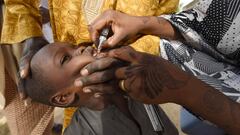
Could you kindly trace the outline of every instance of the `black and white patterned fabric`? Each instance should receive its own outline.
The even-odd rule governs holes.
[[[240,103],[240,23],[240,0],[201,0],[193,9],[176,14],[160,16],[165,18],[171,22],[173,26],[180,31],[182,35],[185,39],[184,43],[176,41],[162,40],[160,44],[161,52],[161,57],[162,57],[177,65],[187,72],[192,74],[200,79],[206,83],[214,87],[233,100]]]

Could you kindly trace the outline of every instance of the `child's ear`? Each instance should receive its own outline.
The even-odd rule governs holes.
[[[50,99],[50,103],[55,106],[62,107],[68,107],[74,102],[75,98],[75,94],[73,93],[60,93],[54,96]]]

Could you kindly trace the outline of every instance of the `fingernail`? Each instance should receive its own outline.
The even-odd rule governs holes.
[[[82,81],[78,80],[79,81],[75,81],[75,86],[77,87],[81,87],[83,85]]]
[[[19,95],[21,100],[22,98],[23,100],[24,96],[21,92]]]
[[[84,91],[82,92],[87,93],[91,93],[92,92],[91,89],[87,88],[82,90]]]
[[[24,100],[24,106],[26,107],[31,104],[31,100],[32,99],[28,98]]]
[[[96,57],[97,55],[97,53],[94,53],[93,56]]]
[[[98,98],[102,95],[99,93],[95,93],[94,96],[96,98]]]
[[[24,101],[24,106],[27,107],[28,105],[28,103],[25,99]]]
[[[87,69],[85,69],[81,71],[81,75],[83,76],[87,76],[89,73]]]
[[[25,74],[24,70],[21,70],[20,73],[21,78],[23,78]]]
[[[110,38],[104,42],[106,45],[110,45],[110,47],[113,43],[113,38]]]

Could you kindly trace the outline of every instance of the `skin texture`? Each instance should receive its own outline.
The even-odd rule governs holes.
[[[135,51],[130,47],[122,47],[124,48],[112,50],[107,55],[111,57],[116,57],[116,58],[127,62],[129,64],[126,66],[115,70],[115,76],[111,79],[116,79],[125,80],[125,86],[129,95],[134,99],[145,103],[149,103],[153,104],[157,102],[163,103],[168,102],[178,102],[176,90],[185,87],[189,80],[191,76],[186,74],[185,72],[179,72],[181,70],[174,66],[169,68],[163,68],[163,66],[172,64],[167,61],[162,61],[161,58],[144,53],[139,53]],[[90,76],[94,76],[97,71],[105,69],[110,71],[109,67],[101,66],[102,59],[101,59],[89,64],[83,68],[81,73],[85,76],[78,79],[81,81]],[[82,81],[83,86],[87,86],[83,89],[90,89],[90,91],[99,92],[112,93],[116,90],[108,91],[102,90],[101,88],[92,90],[94,89],[91,88],[96,86],[88,86]],[[87,85],[91,85],[92,79],[88,79]],[[177,73],[181,78],[175,78]],[[100,77],[98,82],[104,82]],[[99,67],[97,68],[91,68],[91,70],[88,69],[90,67]],[[97,83],[97,80],[94,80],[94,83]],[[153,64],[154,62],[154,66],[148,66]],[[106,85],[105,83],[101,85]],[[86,73],[85,71],[89,71]]]
[[[127,99],[123,97],[123,92],[119,91],[118,82],[114,80],[110,81],[108,80],[114,76],[115,70],[109,70],[101,72],[95,73],[93,78],[88,78],[99,80],[98,76],[101,77],[103,82],[107,82],[106,85],[100,85],[96,84],[92,89],[97,89],[101,88],[107,91],[114,89],[119,92],[99,93],[100,92],[92,93],[85,93],[81,87],[76,87],[73,82],[76,78],[80,77],[80,70],[88,64],[95,61],[100,58],[106,62],[110,61],[117,67],[123,63],[113,58],[105,58],[104,54],[100,54],[96,57],[93,56],[94,51],[92,47],[82,47],[76,48],[67,43],[53,43],[42,48],[33,58],[31,62],[31,66],[36,65],[43,70],[42,74],[45,74],[48,82],[56,88],[54,93],[49,100],[52,106],[69,107],[85,107],[89,108],[93,110],[101,110],[112,104],[119,108],[119,110],[137,125],[136,120],[132,116],[128,108],[128,104]],[[92,66],[87,68],[93,68]],[[108,64],[104,63],[101,65]],[[86,78],[86,83],[88,80]]]
[[[69,107],[71,106],[78,107],[84,106],[96,110],[100,110],[104,108],[109,104],[115,104],[115,102],[119,104],[118,100],[123,100],[123,97],[121,93],[108,94],[90,93],[84,93],[81,88],[74,86],[74,80],[80,76],[80,70],[89,63],[95,61],[96,59],[93,55],[93,47],[81,47],[77,48],[67,43],[53,43],[42,48],[39,52],[35,54],[31,62],[31,67],[37,65],[41,69],[42,73],[46,78],[47,82],[55,89],[54,93],[49,100],[52,106]],[[117,85],[116,81],[109,81],[107,87],[102,87],[107,90],[112,88]],[[97,76],[101,76],[105,74],[108,74],[112,76],[114,72],[106,71],[94,74]],[[111,77],[107,77],[107,78],[103,80],[105,82],[109,80],[105,80]]]
[[[22,43],[24,47],[22,58],[20,59],[19,66],[19,71],[20,75],[19,80],[19,84],[22,84],[23,79],[27,78],[29,74],[30,70],[30,62],[33,56],[43,47],[49,43],[42,37],[33,37],[28,39],[27,39]],[[27,97],[27,96],[24,92],[22,85],[18,85],[18,89],[20,96],[22,99],[26,99]]]
[[[147,16],[141,17],[131,16],[117,11],[111,10],[107,10],[94,21],[93,22],[89,27],[90,36],[93,41],[96,42],[103,27],[110,24],[113,32],[113,35],[106,41],[103,47],[112,47],[121,45],[129,39],[133,39],[143,34],[156,35],[161,35],[162,38],[173,39],[179,39],[180,35],[172,26],[169,22],[162,18],[154,17],[145,17]],[[124,21],[127,20],[129,21]]]
[[[128,62],[130,64],[124,68],[120,68],[116,70],[114,79],[124,79],[126,88],[129,96],[136,100],[146,103],[158,104],[160,103],[173,102],[181,105],[187,108],[196,114],[197,114],[224,129],[227,133],[235,135],[240,134],[240,104],[231,100],[217,90],[194,77],[189,75],[174,65],[159,57],[133,51],[131,48],[120,48],[110,52],[109,56]],[[179,40],[183,40],[178,31],[174,29],[170,23],[162,18],[152,17],[136,17],[131,16],[115,11],[106,11],[94,21],[90,28],[91,36],[93,40],[97,39],[99,31],[107,24],[111,23],[114,34],[107,42],[106,47],[112,47],[117,45],[124,37],[128,36],[132,37],[138,34],[146,34],[157,35],[164,38]],[[81,70],[82,75],[87,77],[92,75],[99,71],[105,70],[109,70],[110,67],[107,68],[98,66],[97,68],[89,70],[85,68]],[[90,88],[94,86],[89,79],[88,82],[82,83],[75,83],[86,88],[89,89],[88,92],[94,92],[98,91],[107,93],[110,91],[105,91],[100,88],[96,90]],[[90,63],[87,67],[94,67],[97,65],[101,65],[101,60],[98,60],[99,62]],[[82,77],[76,81],[80,81],[85,77]],[[94,79],[94,83],[98,82]],[[102,83],[102,80],[98,81]]]

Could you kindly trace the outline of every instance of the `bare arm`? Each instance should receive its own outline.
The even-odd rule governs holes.
[[[108,10],[98,17],[89,27],[90,34],[93,41],[95,42],[98,38],[101,31],[106,25],[111,25],[112,30],[114,35],[110,37],[107,41],[105,45],[105,47],[111,47],[116,46],[119,42],[134,38],[135,36],[139,34],[143,34],[156,35],[162,37],[160,38],[175,39],[181,39],[181,36],[179,32],[165,19],[160,17],[132,16],[116,11],[110,10],[109,10]]]
[[[235,102],[231,100],[226,96],[219,92],[219,91],[199,80],[194,77],[192,77],[185,89],[183,89],[180,93],[184,94],[180,96],[183,98],[181,99],[182,103],[181,104],[195,113],[199,115],[205,119],[210,121],[214,123],[220,127],[224,129],[230,134],[236,135],[240,133],[240,104]]]
[[[159,36],[162,38],[173,40],[182,40],[181,34],[180,34],[178,30],[173,27],[170,22],[165,19],[161,17],[136,17],[140,22],[141,20],[140,26],[139,33],[150,35],[154,35]]]
[[[236,135],[240,133],[240,104],[233,101],[226,96],[221,93],[217,90],[191,75],[190,75],[168,61],[160,57],[134,51],[131,47],[125,47],[118,49],[114,50],[109,53],[109,56],[117,58],[124,61],[132,63],[126,67],[120,68],[116,70],[114,74],[117,79],[124,80],[124,84],[125,90],[131,98],[144,103],[153,104],[158,104],[170,102],[176,103],[181,105],[189,109],[194,113],[215,124],[222,128],[230,134]],[[87,66],[81,73],[86,76],[80,79],[82,86],[89,85],[83,89],[88,89],[88,91],[97,92],[102,92],[111,93],[114,89],[106,91],[105,89],[101,89],[100,85],[109,85],[107,84],[98,84],[98,89],[94,88],[97,81],[96,80],[92,81],[91,78],[94,78],[94,72],[98,71],[102,71],[103,67],[101,66],[103,62],[98,61]],[[100,77],[99,83],[105,82]],[[106,78],[106,74],[102,78]],[[83,80],[89,80],[87,81],[81,81]]]
[[[191,75],[190,75],[183,71],[178,67],[160,57],[154,56],[147,54],[134,51],[125,47],[125,49],[118,49],[112,53],[112,57],[113,56],[132,63],[130,67],[119,69],[116,73],[117,77],[121,79],[125,79],[125,86],[130,96],[135,99],[145,103],[160,104],[160,103],[173,102],[184,106],[193,112],[208,120],[222,128],[226,130],[228,133],[236,135],[240,133],[240,104],[231,100],[226,96],[219,92],[219,91]],[[148,66],[153,65],[155,66]]]

